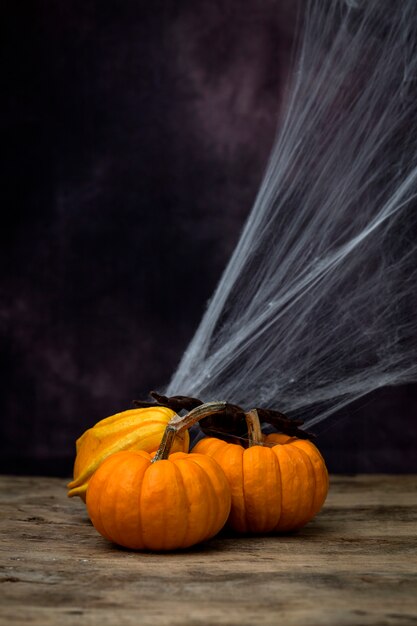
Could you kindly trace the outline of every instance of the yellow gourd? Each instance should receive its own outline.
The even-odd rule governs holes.
[[[74,465],[73,479],[68,485],[68,497],[79,496],[85,501],[85,496],[89,480],[94,472],[107,457],[122,450],[128,450],[152,452],[157,449],[168,423],[176,412],[166,407],[156,406],[145,408],[137,408],[118,413],[102,420],[83,433],[76,443],[76,457]],[[188,452],[189,446],[189,438],[188,431],[184,430],[176,436],[172,448],[173,452]]]

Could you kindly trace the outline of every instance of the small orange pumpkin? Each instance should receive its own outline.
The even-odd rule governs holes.
[[[224,470],[231,488],[232,503],[228,526],[240,533],[260,533],[288,531],[298,529],[303,526],[319,512],[326,498],[328,490],[328,474],[325,463],[318,449],[309,441],[281,434],[262,435],[256,410],[246,414],[249,433],[249,448],[245,449],[239,445],[225,442],[215,438],[206,438],[199,441],[193,449],[192,453],[207,454],[216,460]]]
[[[101,464],[89,481],[86,499],[88,513],[96,530],[106,538],[122,546],[133,549],[164,551],[185,548],[206,540],[218,533],[224,525],[229,515],[231,503],[230,487],[223,471],[216,461],[206,455],[174,453],[167,458],[175,435],[178,431],[173,432],[168,426],[159,450],[153,460],[148,452],[140,451],[123,451],[112,455]],[[173,421],[180,421],[186,419],[176,416]]]
[[[110,455],[123,450],[143,450],[151,452],[157,449],[167,425],[175,414],[173,410],[164,407],[157,406],[146,408],[137,408],[121,412],[101,420],[85,432],[76,442],[76,456],[74,466],[73,479],[68,485],[68,497],[80,496],[84,501],[89,479],[101,463]],[[189,446],[189,438],[188,431],[180,432],[173,444],[172,451],[181,451],[188,452]]]

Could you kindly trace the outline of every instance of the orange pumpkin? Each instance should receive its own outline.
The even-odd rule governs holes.
[[[303,526],[319,512],[326,498],[328,490],[328,473],[323,459],[317,448],[309,441],[280,434],[262,436],[256,411],[252,411],[246,414],[249,428],[250,447],[246,449],[239,445],[228,443],[215,438],[206,438],[198,442],[192,452],[207,454],[216,460],[224,470],[231,488],[232,504],[228,525],[239,533],[256,533],[279,532],[294,530]]]
[[[167,425],[175,414],[173,410],[164,407],[157,406],[146,408],[138,408],[118,413],[100,421],[83,433],[76,443],[76,456],[74,466],[73,479],[68,485],[68,496],[80,496],[84,501],[89,479],[96,469],[108,456],[122,450],[143,450],[151,452],[157,449]],[[187,430],[178,434],[173,444],[172,451],[181,451],[188,452],[189,444],[189,436]]]
[[[219,532],[227,520],[231,504],[230,489],[224,473],[216,462],[206,455],[174,453],[167,459],[153,463],[149,453],[142,451],[125,451],[114,454],[103,462],[90,480],[86,501],[88,513],[94,526],[99,533],[114,543],[132,549],[163,551],[185,548],[209,539]]]

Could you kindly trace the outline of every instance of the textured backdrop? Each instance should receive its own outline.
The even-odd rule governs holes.
[[[295,3],[290,0],[200,1],[119,2],[36,0],[6,3],[6,41],[2,56],[3,97],[2,144],[5,149],[3,204],[8,218],[1,230],[1,369],[2,373],[0,471],[68,474],[71,469],[75,438],[95,421],[130,406],[132,400],[166,385],[196,327],[255,198],[275,132],[296,19]],[[416,471],[416,386],[381,390],[322,426],[319,442],[333,471]]]

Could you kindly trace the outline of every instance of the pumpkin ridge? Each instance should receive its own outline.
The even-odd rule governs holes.
[[[145,471],[143,475],[139,490],[136,497],[136,504],[134,505],[138,507],[138,523],[140,538],[139,536],[140,541],[140,545],[143,546],[144,544],[143,520],[142,509],[140,505],[142,492],[143,483],[145,478],[146,473],[151,466],[151,464]]]
[[[242,467],[243,485],[243,490],[245,506],[245,521],[246,531],[252,534],[258,532],[258,529],[264,525],[265,519],[261,519],[261,515],[265,512],[263,499],[264,495],[265,483],[260,490],[257,484],[259,477],[259,465],[262,463],[260,455],[264,453],[260,445],[253,445],[243,451],[242,459],[243,463]],[[255,508],[257,512],[255,517],[252,508]]]
[[[259,508],[262,510],[262,519],[256,522],[256,531],[265,532],[270,532],[277,524],[280,516],[281,506],[281,493],[280,470],[277,457],[269,447],[255,446],[255,450],[258,450],[259,456],[259,464],[263,469],[265,477],[262,481],[262,503]],[[279,478],[277,475],[279,472]]]
[[[313,510],[315,516],[320,510],[326,499],[329,487],[329,482],[328,473],[321,453],[315,445],[308,441],[297,441],[295,444],[298,449],[302,448],[308,455],[313,466],[316,480],[316,490],[314,499]]]
[[[184,479],[183,475],[179,466],[181,461],[187,462],[187,459],[178,459],[179,462],[171,461],[174,467],[175,475],[177,480],[180,485],[180,489],[183,493],[186,504],[187,509],[185,514],[183,514],[183,518],[185,518],[184,530],[182,539],[178,544],[179,548],[186,547],[187,539],[190,527],[191,521],[191,505],[189,492],[186,488]]]
[[[116,495],[114,499],[114,505],[109,508],[110,516],[107,514],[103,516],[101,511],[102,497],[100,499],[99,507],[100,515],[105,532],[110,536],[112,541],[118,543],[119,531],[117,520],[117,514],[118,504],[120,507],[120,495],[116,489]],[[122,463],[116,465],[116,469],[112,471],[108,471],[106,479],[106,489],[102,492],[106,497],[106,501],[108,498],[107,490],[115,486],[111,483],[116,480],[120,470],[129,465],[130,461],[129,456],[126,455],[126,457]],[[111,532],[107,529],[110,527]]]
[[[288,456],[291,467],[294,483],[292,491],[294,491],[295,495],[294,501],[292,503],[293,505],[292,514],[289,521],[282,530],[286,531],[288,530],[287,526],[290,525],[291,531],[297,527],[297,521],[300,508],[300,498],[302,498],[302,486],[300,477],[298,469],[298,463],[297,456],[292,453],[292,449],[289,445],[285,451]]]
[[[188,459],[179,459],[175,466],[180,473],[184,491],[185,497],[187,504],[186,527],[183,539],[181,543],[180,548],[187,548],[187,539],[189,536],[191,529],[192,519],[192,508],[191,495],[185,485],[184,477],[182,471],[187,471],[188,469],[187,463]]]
[[[216,518],[218,511],[217,500],[212,483],[208,475],[204,471],[202,467],[193,459],[187,459],[187,463],[191,462],[197,473],[199,481],[204,482],[204,491],[210,491],[210,495],[206,493],[206,500],[211,500],[211,504],[216,508]],[[212,511],[209,505],[209,515],[206,515],[204,521],[205,527],[203,526],[204,531],[201,532],[198,542],[204,541],[212,535],[212,520],[209,518]],[[185,539],[188,537],[189,529],[188,525],[187,532]],[[189,470],[189,466],[185,469]],[[190,512],[191,510],[191,502],[190,504]],[[188,545],[188,541],[184,542]]]
[[[112,542],[111,536],[108,532],[108,530],[104,521],[105,516],[103,514],[103,508],[104,506],[103,501],[103,497],[106,497],[109,479],[110,479],[110,475],[107,473],[104,477],[102,481],[102,485],[98,495],[97,508],[98,515],[97,516],[99,519],[101,527],[104,531],[105,536],[107,536]]]
[[[209,474],[206,467],[202,466],[199,462],[199,458],[207,466],[207,459],[209,459],[211,463],[213,462],[220,467],[219,463],[213,457],[209,457],[208,455],[196,453],[194,457],[190,454],[190,461],[198,467],[203,476],[210,494],[212,507],[212,517],[211,521],[207,528],[202,541],[208,540],[210,538],[216,533],[220,525],[223,526],[228,518],[224,519],[224,514],[218,498],[217,488],[213,481],[211,473]],[[228,486],[227,478],[223,471],[225,484]],[[229,499],[231,500],[231,495],[229,495]],[[210,522],[210,516],[208,516],[209,522]],[[229,513],[230,511],[230,504],[229,506]]]
[[[285,531],[286,527],[293,521],[296,516],[296,512],[298,508],[298,502],[295,507],[291,501],[291,496],[296,488],[294,484],[286,484],[288,481],[288,473],[291,479],[297,478],[297,474],[294,467],[294,463],[291,454],[286,448],[286,443],[272,447],[279,460],[280,468],[281,492],[281,512],[279,520],[275,528],[278,532]],[[290,515],[289,520],[284,518],[289,516],[287,515],[290,510]],[[289,502],[286,501],[289,497]],[[288,508],[288,504],[291,506]]]
[[[304,517],[307,518],[305,523],[311,520],[314,516],[314,509],[315,497],[317,485],[316,473],[312,462],[310,457],[304,449],[300,447],[295,446],[297,450],[301,453],[303,457],[305,462],[309,469],[309,473],[312,478],[313,484],[311,491],[312,495],[309,508],[308,515]]]
[[[277,444],[271,448],[273,452],[274,452],[277,459],[279,471],[279,496],[281,501],[280,506],[280,511],[276,526],[275,526],[274,530],[277,530],[279,527],[283,509],[282,504],[283,496],[282,498],[283,491],[282,470],[280,458],[275,449],[279,445],[283,445],[281,444]]]
[[[204,475],[203,481],[204,480],[206,480],[206,484],[208,484],[210,489],[214,492],[214,488],[209,476],[204,472],[202,467],[198,462],[198,460],[197,460],[190,455],[191,456],[187,457],[187,462],[192,464],[198,468],[198,470],[202,476]]]
[[[297,505],[295,509],[295,513],[291,525],[294,529],[302,527],[310,520],[312,516],[306,515],[306,511],[309,513],[312,507],[314,496],[314,489],[309,486],[312,479],[311,467],[306,462],[301,450],[292,444],[290,444],[289,449],[295,468],[296,474],[300,482],[300,488],[298,494]],[[315,486],[315,480],[313,486]],[[306,502],[308,506],[305,506]]]
[[[139,503],[140,517],[142,530],[143,548],[146,550],[152,549],[148,545],[147,535],[144,528],[145,524],[145,518],[146,510],[143,501],[145,497],[145,490],[146,489],[142,488],[139,497]],[[152,469],[152,464],[148,469]],[[144,480],[149,477],[144,476]]]
[[[247,496],[245,488],[244,462],[244,457],[245,451],[244,449],[240,459],[241,463],[241,467],[242,483],[243,503],[243,507],[244,525],[245,526],[244,531],[247,532],[249,531],[249,522],[247,509],[246,502]]]
[[[131,548],[136,549],[143,545],[143,535],[141,511],[139,505],[144,477],[150,466],[150,459],[139,451],[128,451],[126,455],[127,459],[127,472],[133,467],[131,473],[129,490],[127,498],[128,508],[128,514],[123,514],[123,510],[126,506],[126,498],[122,507],[122,513],[120,513],[120,507],[117,506],[117,500],[115,501],[114,514],[115,525],[117,532],[121,532],[125,546]],[[134,519],[130,518],[130,524],[129,533],[132,537],[126,541],[126,526],[128,517],[132,515],[132,510],[135,514]],[[139,459],[145,459],[145,465],[142,460],[139,464]],[[123,468],[122,476],[126,470]],[[133,534],[132,531],[132,520],[133,522]]]
[[[104,505],[103,498],[107,499],[107,493],[110,487],[110,482],[113,477],[113,473],[111,470],[112,465],[117,464],[116,455],[113,455],[107,463],[106,469],[107,471],[103,478],[100,477],[102,483],[97,503],[97,516],[100,520],[100,524],[106,536],[113,542],[113,533],[109,532],[109,521],[106,514],[104,512]]]
[[[151,465],[146,472],[140,499],[141,518],[143,533],[144,547],[149,550],[159,550],[164,551],[172,549],[170,544],[174,543],[177,548],[184,540],[184,531],[180,532],[180,525],[185,526],[183,517],[179,512],[179,508],[171,506],[175,500],[184,502],[185,496],[182,480],[178,481],[179,470],[172,461],[161,459]],[[182,541],[171,541],[176,532]],[[182,489],[178,488],[181,483]]]
[[[245,532],[246,517],[242,475],[242,471],[236,473],[236,468],[235,463],[240,465],[241,469],[243,464],[243,456],[244,450],[240,445],[226,443],[216,454],[215,459],[219,458],[219,463],[225,472],[231,488],[232,502],[231,511],[229,521],[232,528],[236,528],[241,532]],[[236,454],[233,458],[233,465],[228,463],[228,459],[236,450]],[[234,458],[238,455],[238,459]]]
[[[104,526],[102,519],[101,506],[101,501],[102,497],[107,485],[107,474],[103,477],[100,476],[100,488],[97,493],[95,485],[98,480],[97,476],[94,481],[91,481],[94,486],[94,492],[91,489],[90,492],[95,494],[92,496],[89,496],[87,506],[90,518],[94,526],[98,529],[101,534],[111,541],[111,537],[109,536],[107,531]],[[93,504],[94,513],[92,515],[90,507],[91,507],[90,500],[91,497],[95,498],[94,499]]]

